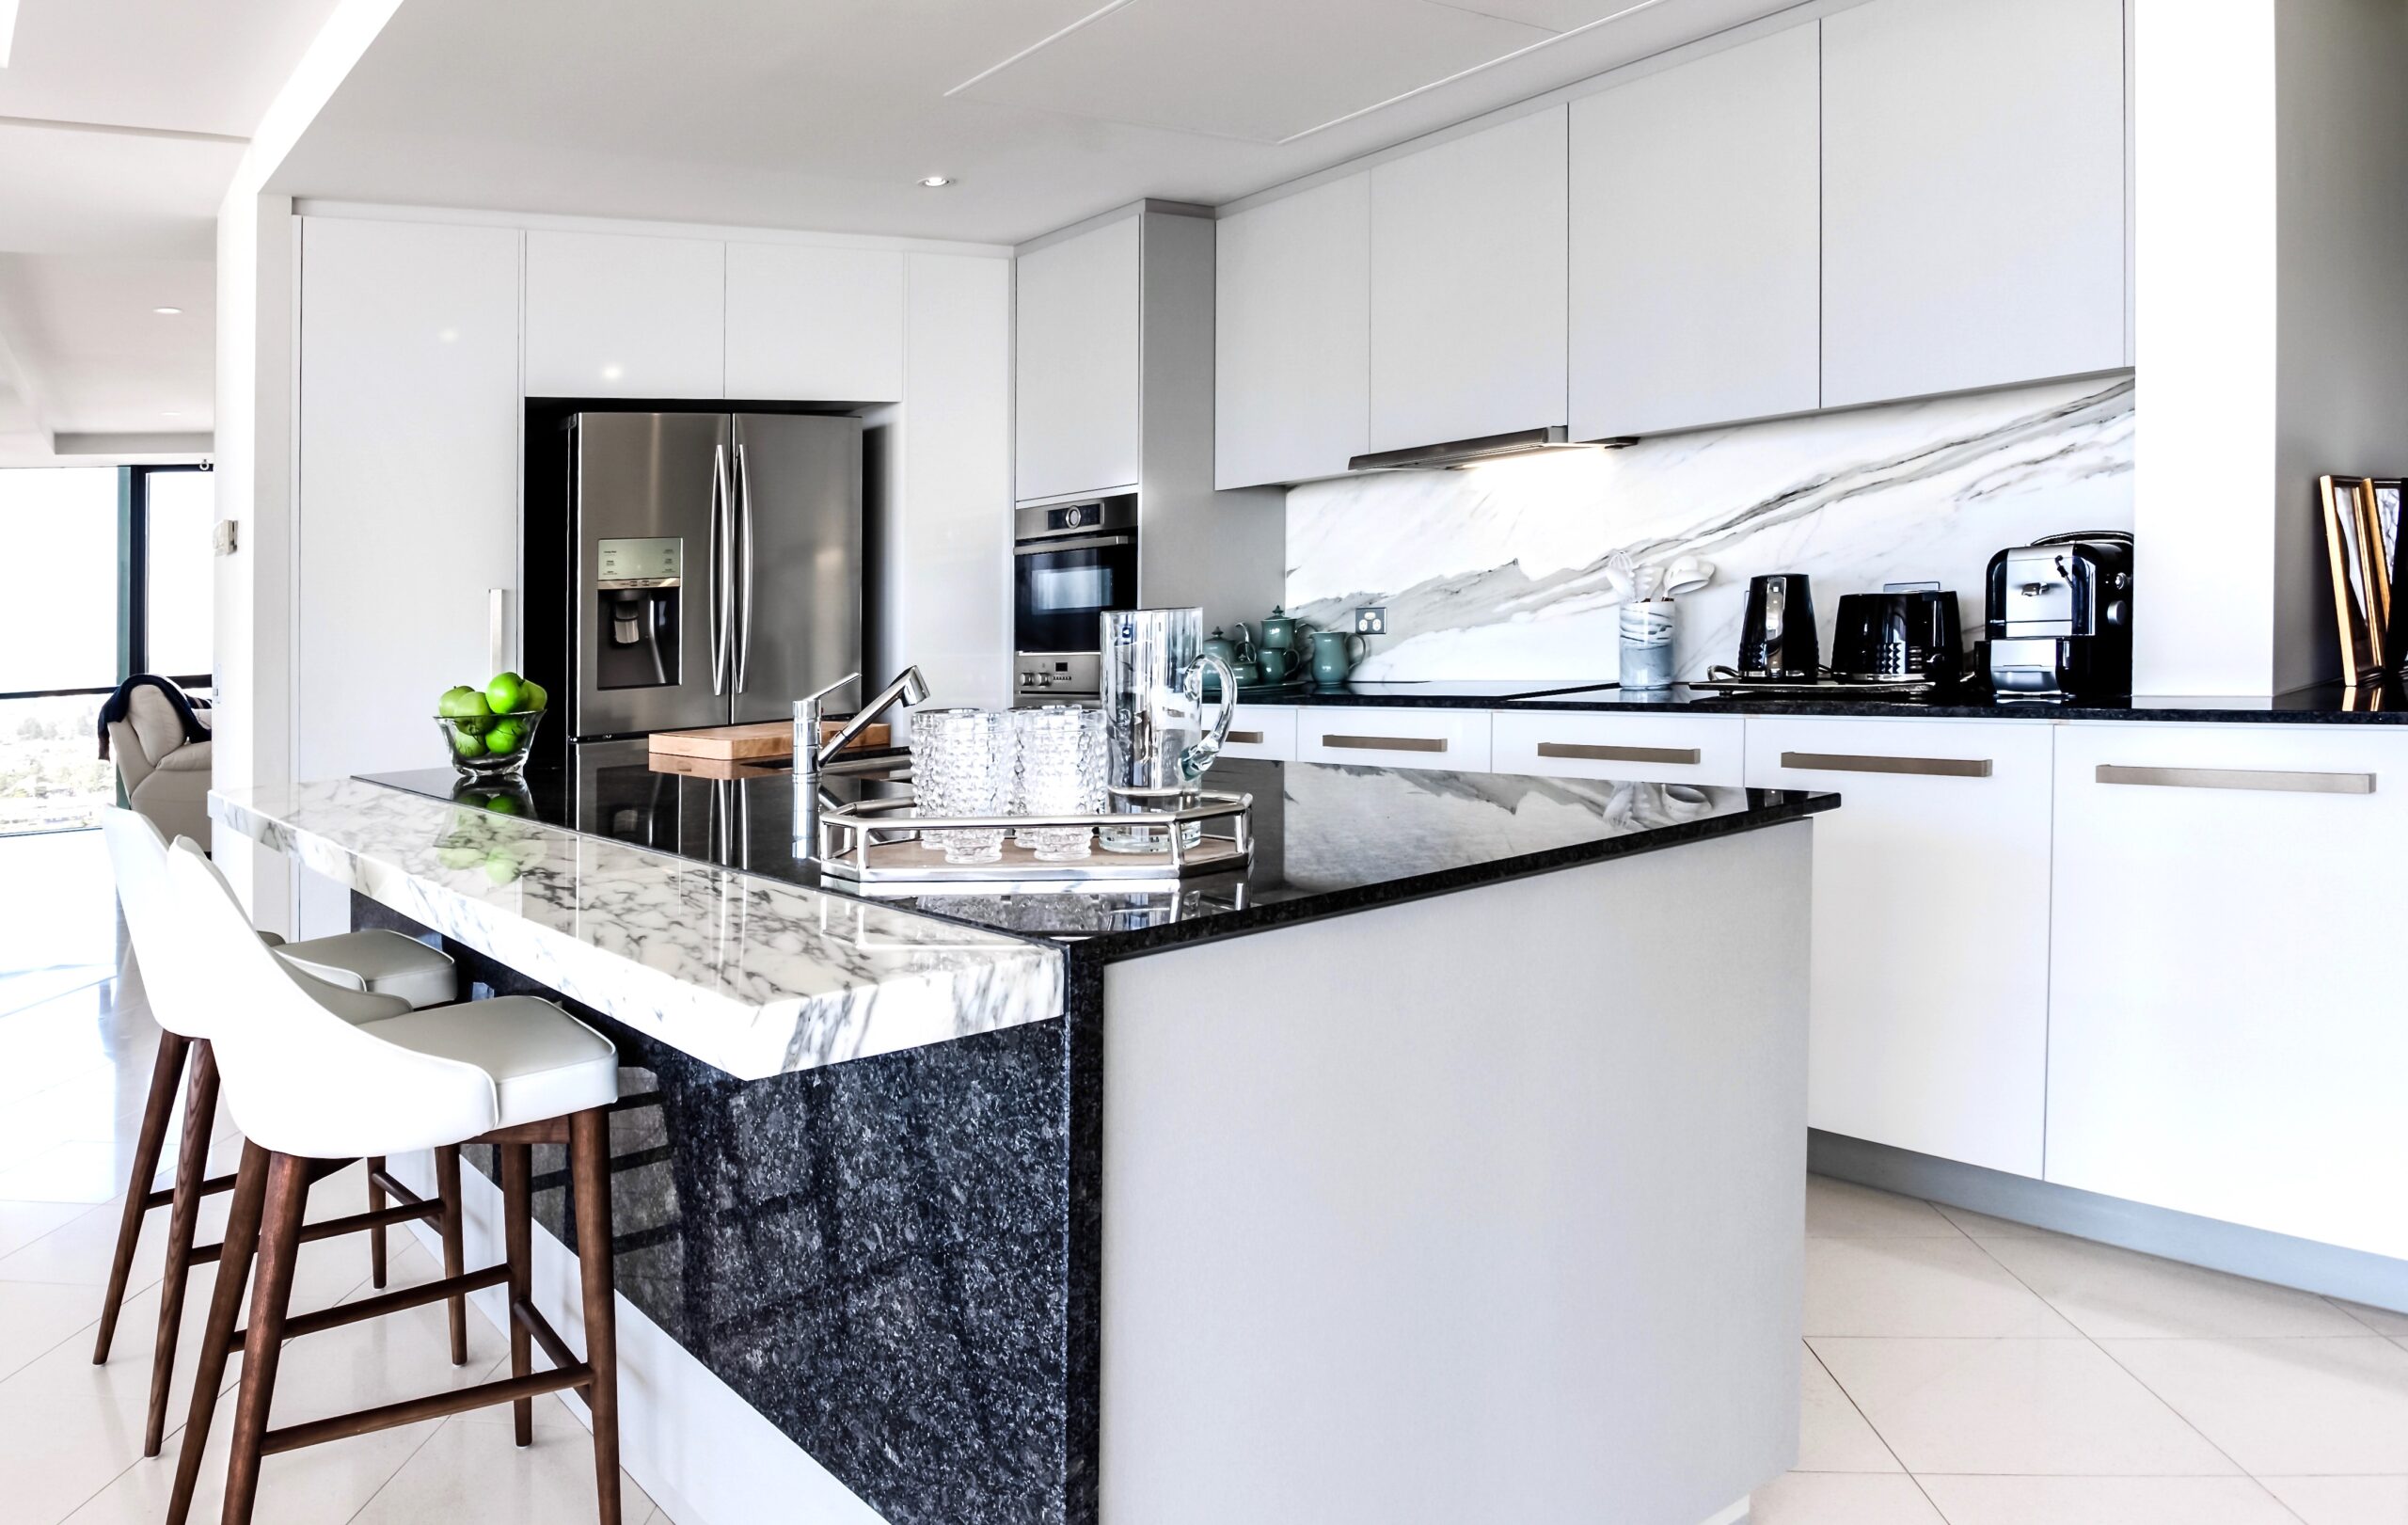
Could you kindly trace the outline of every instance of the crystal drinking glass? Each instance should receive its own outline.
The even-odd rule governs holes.
[[[942,817],[953,813],[943,798],[943,761],[947,734],[943,722],[947,716],[976,712],[958,708],[920,709],[913,716],[910,739],[915,813],[925,817]],[[920,833],[921,846],[931,850],[943,850],[944,833]]]
[[[1018,774],[1017,813],[1036,816],[1094,814],[1103,809],[1104,722],[1100,709],[1063,706],[1052,706],[1012,712],[1017,739]],[[1045,862],[1072,861],[1088,857],[1093,828],[1019,828],[1015,839]]]
[[[995,817],[1006,813],[1012,800],[1013,757],[1005,713],[966,709],[945,712],[936,720],[943,732],[938,770],[943,813],[958,817]],[[998,829],[945,832],[943,848],[949,864],[985,864],[1000,860],[1005,831]]]

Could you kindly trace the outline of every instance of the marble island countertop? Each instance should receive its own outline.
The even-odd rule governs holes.
[[[703,781],[653,772],[636,754],[621,768],[580,768],[581,786],[557,775],[531,775],[521,806],[538,819],[598,835],[676,843],[675,851],[744,865],[749,874],[941,918],[980,930],[1076,943],[1084,954],[1112,960],[1314,920],[1782,822],[1837,805],[1838,795],[1436,770],[1224,759],[1208,775],[1212,787],[1252,796],[1255,859],[1246,871],[1200,876],[1171,889],[1117,889],[1098,883],[1071,893],[1000,894],[969,883],[939,893],[905,893],[829,878],[792,855],[792,777],[779,770],[739,780]],[[447,801],[456,787],[451,770],[424,770],[361,780]],[[713,815],[734,825],[734,840],[680,825]],[[732,802],[703,798],[707,791],[734,791]]]
[[[1057,1018],[1064,1012],[1063,955],[1043,945],[548,825],[352,779],[246,790],[211,793],[211,815],[224,827],[289,855],[320,874],[739,1079],[754,1079]]]

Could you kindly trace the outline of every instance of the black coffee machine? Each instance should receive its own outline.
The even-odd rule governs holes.
[[[1987,666],[1993,690],[1999,700],[2053,702],[2129,697],[2132,679],[2131,597],[2133,538],[2122,532],[2082,532],[2044,537],[2031,545],[2000,550],[1988,563],[1986,605]]]

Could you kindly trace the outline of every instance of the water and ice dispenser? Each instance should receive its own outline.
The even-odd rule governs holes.
[[[599,643],[596,657],[596,686],[603,690],[674,686],[681,682],[679,640],[683,543],[679,537],[602,538],[597,544],[596,579],[591,594],[599,605],[593,627]]]

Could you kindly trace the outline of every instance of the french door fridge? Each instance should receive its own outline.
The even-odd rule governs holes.
[[[576,740],[787,718],[792,702],[861,668],[863,639],[862,424],[854,418],[765,414],[587,412],[570,425],[568,493],[574,561],[569,596],[576,688],[567,735]]]

